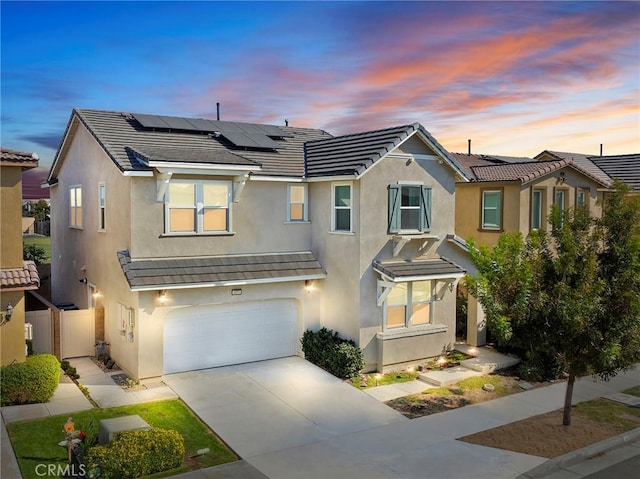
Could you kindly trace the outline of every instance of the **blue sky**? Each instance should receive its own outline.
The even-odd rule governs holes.
[[[472,139],[474,152],[532,157],[543,149],[597,154],[603,142],[605,154],[640,152],[640,2],[104,2],[17,2],[1,1],[1,146],[39,154],[43,168],[50,165],[73,107],[213,118],[219,101],[224,120],[270,123],[322,128],[336,135],[420,121],[449,151],[466,151],[468,138]]]

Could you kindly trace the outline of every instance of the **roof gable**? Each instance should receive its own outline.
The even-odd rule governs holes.
[[[588,176],[607,187],[611,185],[611,178],[604,172],[591,160],[591,156],[579,153],[563,152],[545,150],[534,157],[535,160],[547,159],[554,160],[558,160],[562,159],[571,161],[576,168]]]

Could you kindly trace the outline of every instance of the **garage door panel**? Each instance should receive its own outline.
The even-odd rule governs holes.
[[[295,355],[297,350],[298,334],[298,311],[295,301],[290,299],[230,304],[201,306],[177,309],[170,313],[165,320],[164,335],[164,372],[168,373],[215,367]]]

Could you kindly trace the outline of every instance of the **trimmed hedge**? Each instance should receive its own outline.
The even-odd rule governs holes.
[[[131,479],[179,467],[182,463],[185,450],[183,437],[177,431],[158,428],[147,430],[122,431],[107,446],[99,445],[90,448],[85,459],[87,470],[90,475],[95,474],[97,468],[102,479]]]
[[[301,340],[303,351],[307,360],[326,370],[337,377],[345,379],[357,376],[362,370],[364,366],[364,360],[362,352],[353,341],[340,338],[338,333],[323,327],[319,331],[315,332],[309,330],[305,331]]]
[[[55,356],[48,354],[41,354],[27,357],[25,362],[11,364],[0,368],[0,401],[2,406],[11,405],[48,402],[53,396],[58,386],[60,375],[60,364]]]

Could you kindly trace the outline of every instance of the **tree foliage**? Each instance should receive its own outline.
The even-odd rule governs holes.
[[[500,344],[516,351],[530,364],[545,364],[548,376],[552,368],[569,375],[563,424],[570,425],[570,409],[573,386],[576,377],[593,374],[606,379],[640,361],[640,198],[627,196],[627,188],[617,183],[614,191],[607,195],[601,219],[592,217],[584,206],[562,211],[554,208],[549,219],[550,232],[534,231],[525,239],[519,234],[502,234],[495,248],[479,247],[469,240],[471,258],[478,270],[477,276],[467,276],[466,280],[469,290],[483,306],[489,328]]]
[[[37,264],[43,264],[47,258],[47,254],[44,248],[40,246],[33,244],[23,244],[23,258],[26,260],[33,261]]]

